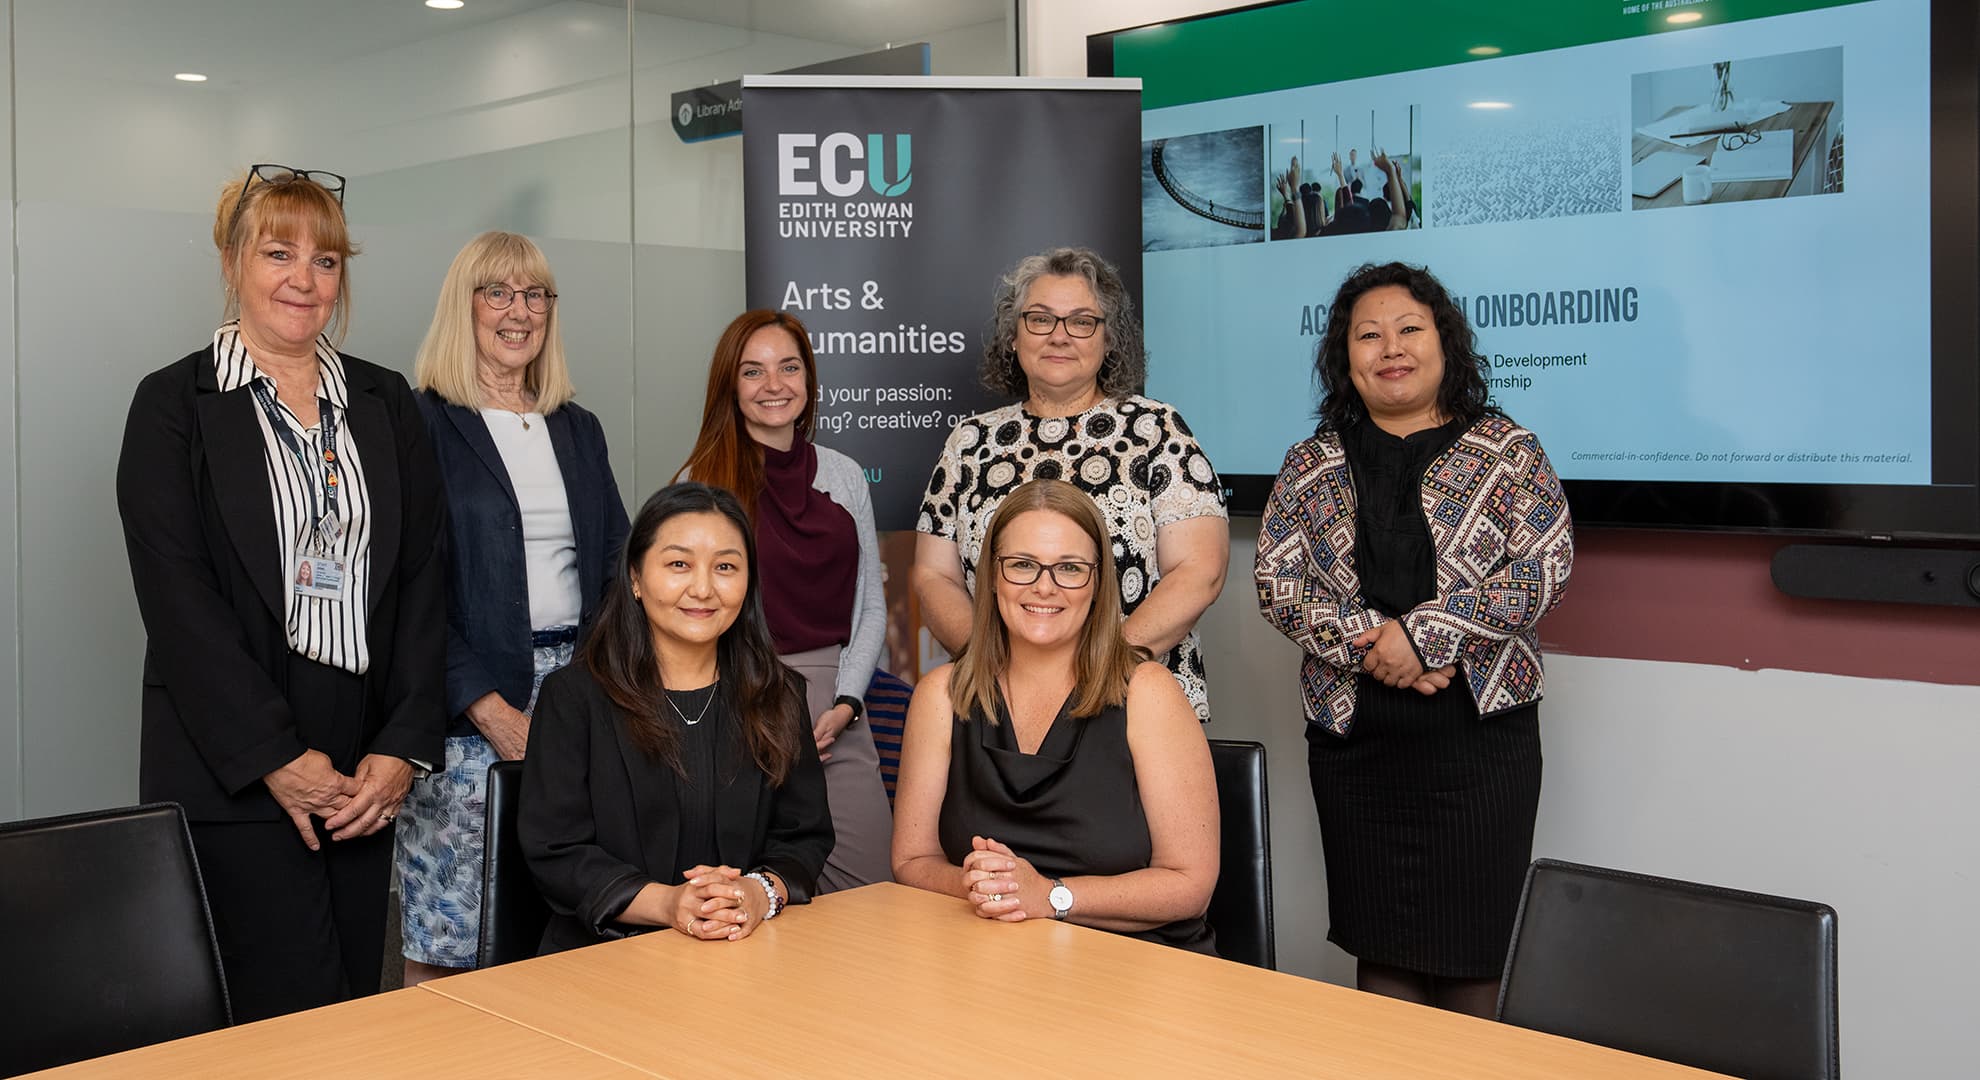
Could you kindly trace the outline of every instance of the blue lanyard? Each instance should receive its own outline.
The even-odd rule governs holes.
[[[340,528],[337,518],[338,467],[335,448],[337,427],[334,410],[327,398],[319,397],[318,402],[323,444],[320,473],[305,448],[290,429],[283,412],[265,381],[258,378],[251,383],[253,393],[275,434],[307,474],[320,476],[324,510],[318,515],[316,490],[309,489],[312,535],[326,550],[333,545]]]

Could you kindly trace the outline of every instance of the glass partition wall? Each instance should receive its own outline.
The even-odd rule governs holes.
[[[0,820],[134,802],[143,632],[136,615],[112,484],[124,417],[138,378],[208,341],[222,311],[211,219],[224,182],[250,162],[275,162],[345,174],[347,212],[362,252],[351,264],[353,316],[345,351],[408,372],[449,260],[471,236],[494,227],[528,234],[544,248],[558,277],[562,327],[582,403],[601,416],[628,506],[670,478],[693,442],[713,336],[743,304],[740,138],[682,142],[671,122],[673,92],[909,43],[927,41],[933,74],[1014,74],[1016,5],[1008,0],[468,0],[448,10],[409,0],[13,0],[5,5],[11,75],[0,86],[13,137],[0,145],[0,188],[13,212],[0,220],[11,254],[12,299],[0,306],[0,345],[12,377],[0,382],[0,439],[12,450],[12,468],[0,470],[0,611]]]

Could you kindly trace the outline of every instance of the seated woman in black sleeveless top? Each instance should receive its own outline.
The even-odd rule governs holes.
[[[1200,723],[1172,673],[1122,637],[1119,587],[1100,510],[1086,494],[1062,480],[1033,480],[1011,492],[992,520],[986,546],[998,568],[993,587],[976,590],[972,634],[958,660],[923,677],[910,704],[897,790],[892,870],[898,882],[967,899],[981,918],[1012,922],[1048,916],[1214,955],[1213,937],[1203,919],[1220,863],[1218,805],[1210,755]]]

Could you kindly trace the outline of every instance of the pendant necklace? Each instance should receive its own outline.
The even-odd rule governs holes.
[[[705,717],[716,695],[712,686],[708,698],[695,718],[691,720],[687,718],[673,698],[674,691],[663,689],[663,693],[669,705],[686,726],[692,727],[698,725]]]

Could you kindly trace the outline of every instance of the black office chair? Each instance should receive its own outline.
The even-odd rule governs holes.
[[[1210,739],[1209,743],[1219,796],[1221,827],[1221,872],[1205,918],[1215,933],[1217,950],[1224,958],[1269,969],[1276,968],[1274,935],[1265,749],[1261,743]]]
[[[201,877],[180,806],[162,803],[0,824],[0,954],[6,974],[0,980],[0,1076],[39,1070],[229,1026],[232,1021],[225,980]]]
[[[1754,1080],[1833,1080],[1839,1075],[1836,915],[1827,905],[1544,859],[1530,866],[1500,991],[1499,1019],[1511,1024]]]
[[[478,948],[478,966],[487,967],[536,956],[550,914],[523,857],[517,827],[522,762],[501,760],[489,768],[487,785],[481,920]]]

